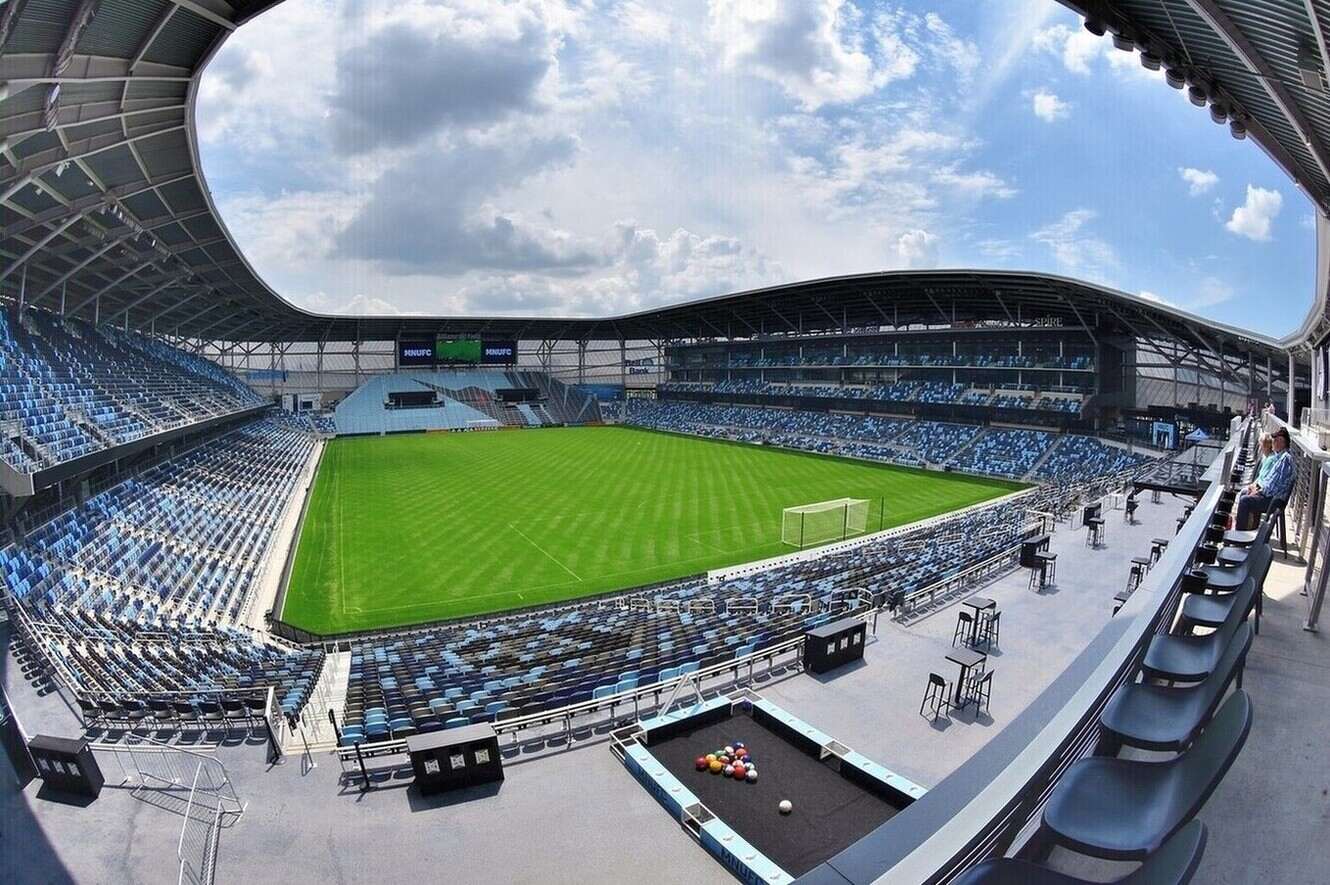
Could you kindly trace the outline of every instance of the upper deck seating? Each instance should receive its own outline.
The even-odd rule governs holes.
[[[16,311],[0,307],[0,457],[20,472],[32,472],[153,434],[262,405],[264,400],[219,366],[141,335],[91,326],[71,319],[62,323],[45,311],[27,310],[20,319]]]

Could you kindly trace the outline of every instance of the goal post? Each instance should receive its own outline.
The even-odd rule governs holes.
[[[782,522],[782,543],[801,549],[807,547],[838,541],[864,534],[869,526],[869,499],[841,498],[833,500],[784,508]]]

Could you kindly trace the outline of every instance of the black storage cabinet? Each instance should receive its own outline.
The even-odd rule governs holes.
[[[814,673],[823,673],[863,658],[867,623],[859,618],[847,618],[809,629],[805,635],[804,658],[805,668]]]
[[[504,780],[497,736],[492,726],[483,723],[467,726],[415,735],[407,737],[407,747],[415,777],[415,783],[422,793],[428,794]]]
[[[86,740],[37,735],[28,742],[28,750],[37,768],[38,775],[48,786],[59,791],[97,798],[104,783],[104,778],[91,748]]]

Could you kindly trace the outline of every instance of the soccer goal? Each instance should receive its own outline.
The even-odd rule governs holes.
[[[786,508],[783,512],[782,531],[782,543],[799,549],[842,540],[864,534],[867,530],[869,514],[869,499],[841,498],[833,500]]]

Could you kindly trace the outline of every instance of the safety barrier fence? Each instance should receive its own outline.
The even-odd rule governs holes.
[[[214,877],[220,831],[240,819],[246,809],[223,762],[202,748],[190,748],[169,744],[131,733],[119,741],[94,741],[88,744],[100,761],[116,764],[122,778],[117,786],[131,789],[134,794],[159,806],[182,808],[183,821],[176,848],[179,884],[210,885]]]
[[[196,771],[187,802],[180,836],[177,845],[178,885],[212,885],[215,875],[218,845],[222,826],[223,805],[219,802],[209,803],[207,794],[199,791],[198,777],[204,772],[201,764]]]

